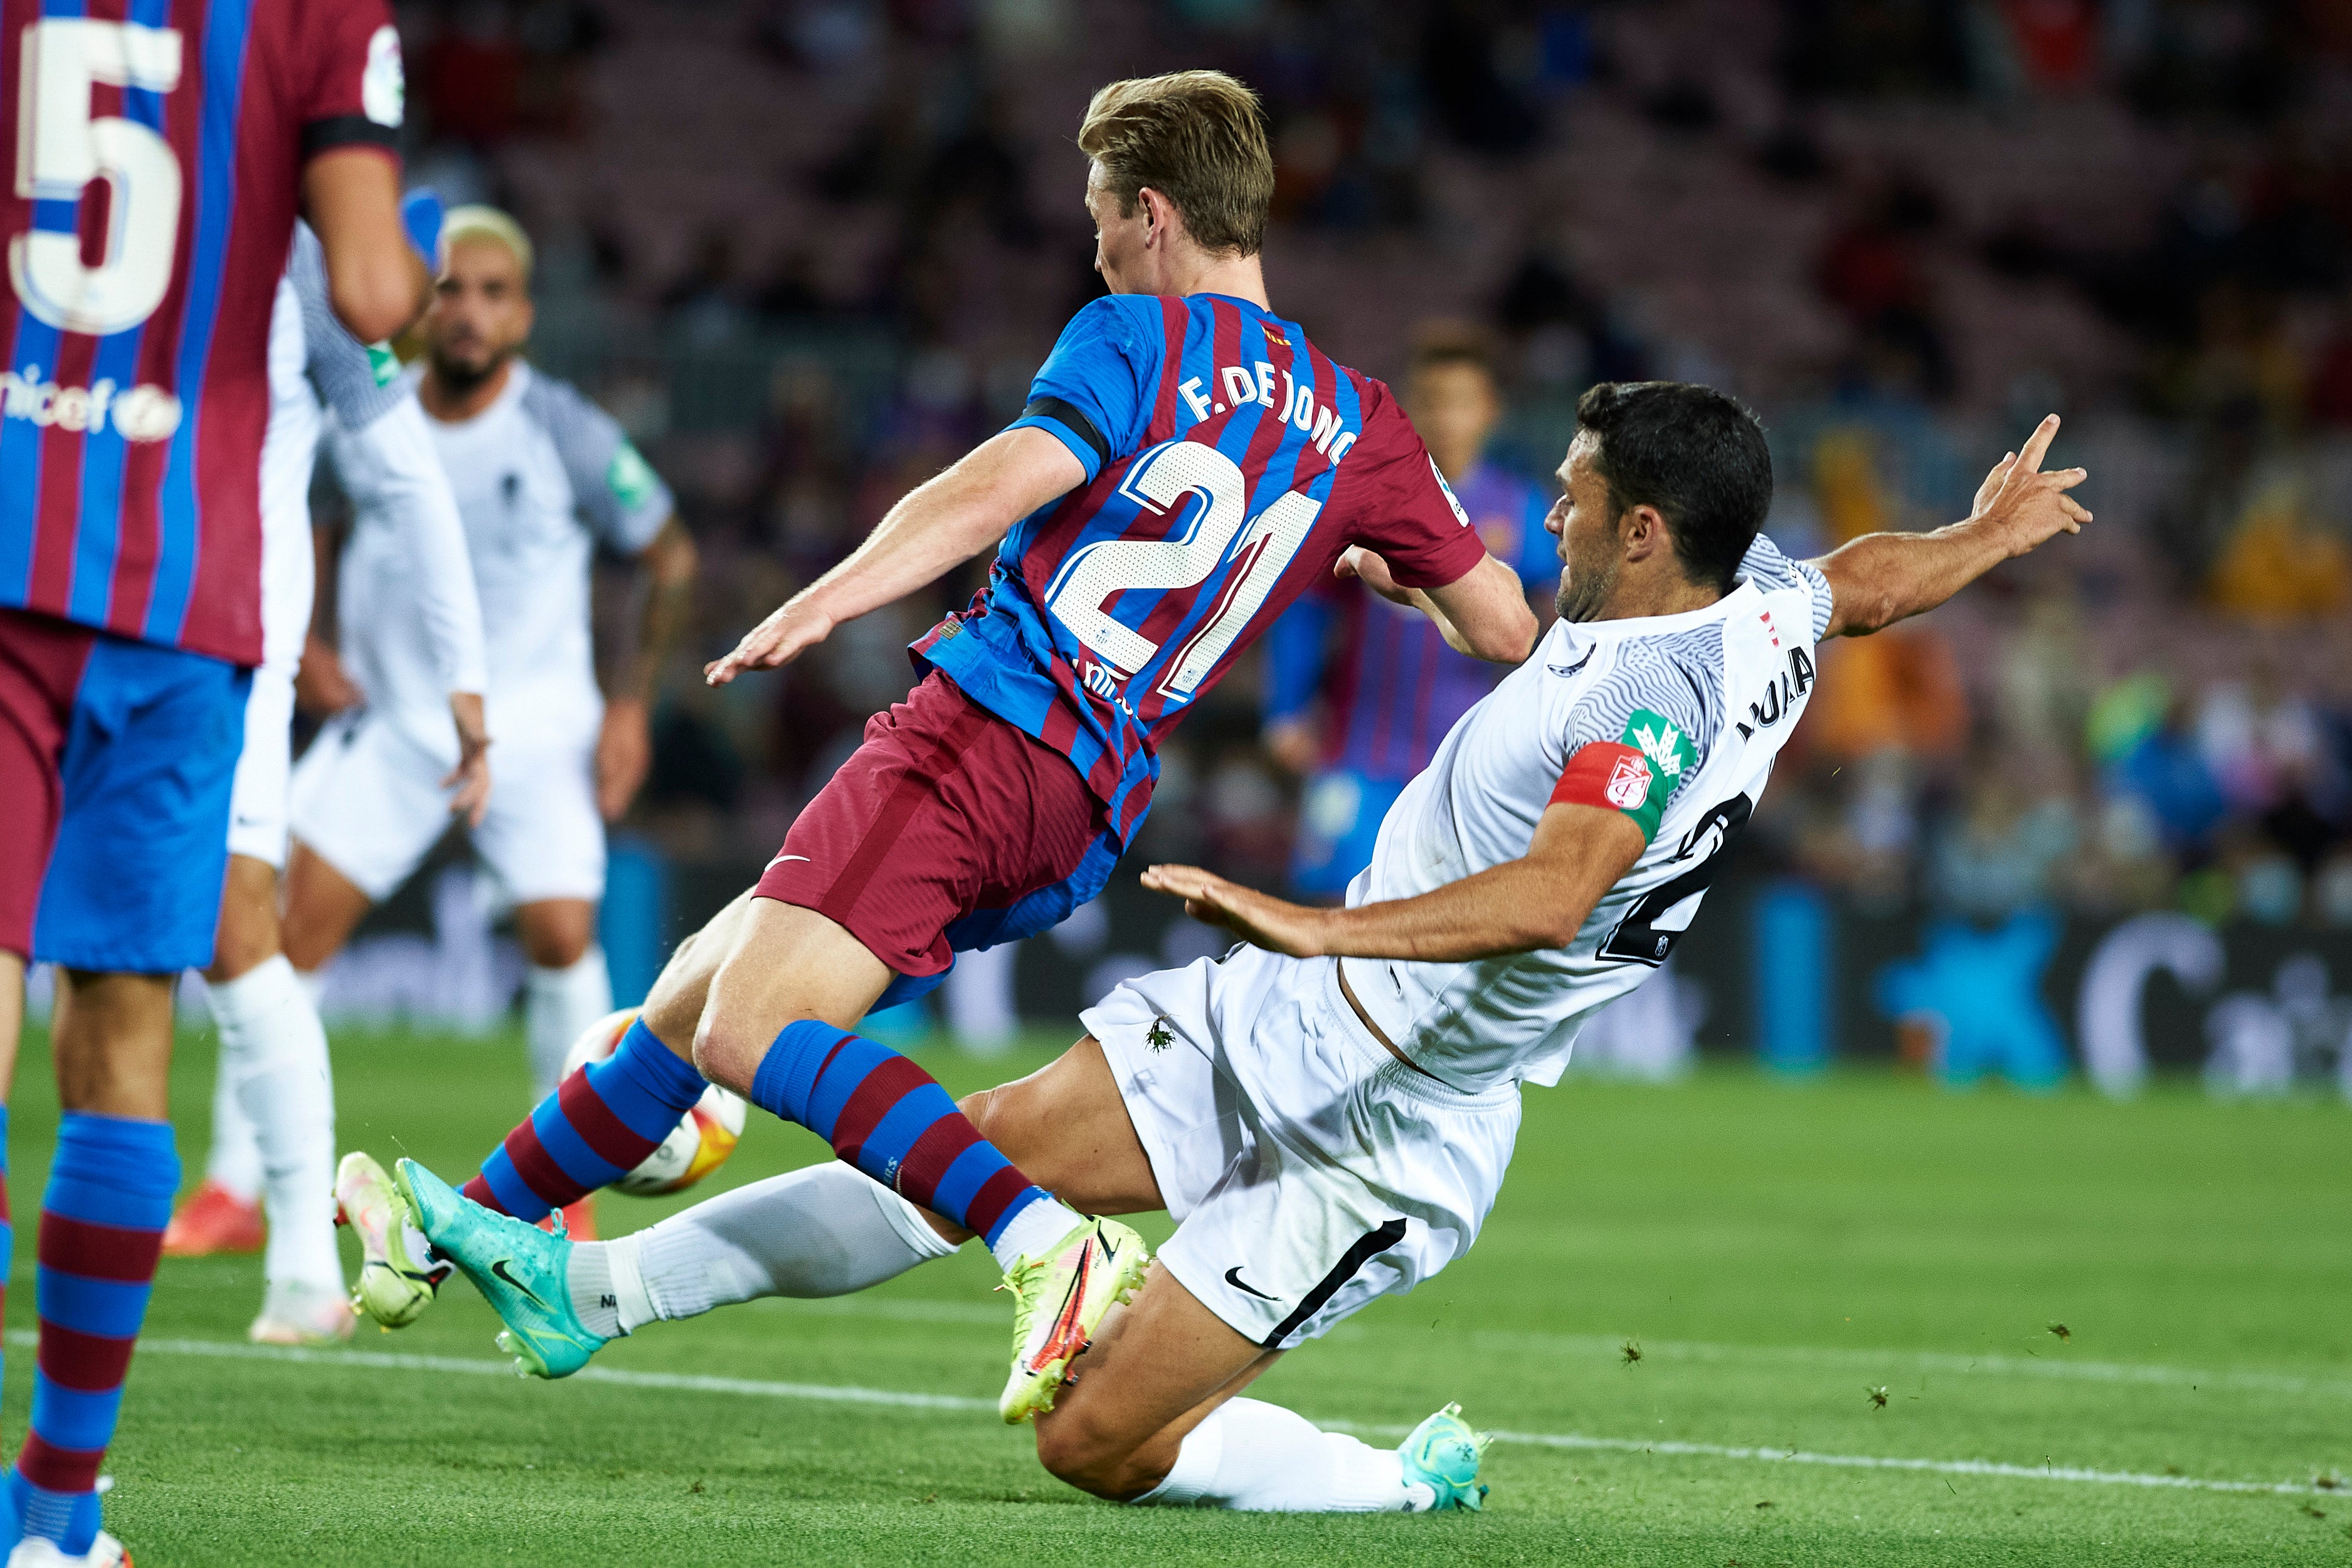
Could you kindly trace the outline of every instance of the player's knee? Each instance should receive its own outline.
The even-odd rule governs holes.
[[[1075,1409],[1056,1413],[1036,1425],[1039,1462],[1058,1479],[1079,1489],[1113,1500],[1129,1500],[1149,1490],[1163,1478],[1150,1474],[1139,1462],[1134,1445],[1125,1436],[1090,1419],[1087,1410]]]

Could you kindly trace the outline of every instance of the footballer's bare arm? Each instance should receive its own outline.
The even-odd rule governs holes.
[[[1255,945],[1297,957],[1330,956],[1464,962],[1568,946],[1608,890],[1636,863],[1647,844],[1639,825],[1622,812],[1575,803],[1555,803],[1543,812],[1527,855],[1415,897],[1338,909],[1300,906],[1250,889],[1192,866],[1154,866],[1142,876],[1145,888],[1184,899],[1188,915],[1228,930]]]
[[[2042,420],[2020,453],[2009,455],[1994,467],[1978,491],[1969,519],[1926,534],[1884,533],[1861,536],[1812,564],[1829,579],[1834,605],[1827,637],[1864,635],[1937,606],[1999,563],[2024,554],[2060,532],[2076,532],[2093,515],[2066,493],[2088,477],[2081,467],[2042,473],[2040,465],[2061,423],[2055,414]]]
[[[433,279],[408,239],[401,219],[399,164],[373,147],[357,146],[330,150],[310,159],[302,174],[302,210],[321,241],[332,310],[362,343],[394,337],[419,315],[430,301]]]
[[[724,685],[744,670],[780,667],[825,638],[835,626],[897,601],[999,542],[1020,519],[1086,481],[1085,469],[1059,439],[1033,426],[1002,432],[900,500],[855,552],[763,620],[727,656],[705,668],[709,684]]]
[[[1419,610],[1433,623],[1447,644],[1457,652],[1485,660],[1515,665],[1527,659],[1540,628],[1517,573],[1496,557],[1486,554],[1473,570],[1453,583],[1428,589],[1405,587],[1396,583],[1382,557],[1363,546],[1350,546],[1335,567],[1338,576],[1355,576],[1381,596]]]

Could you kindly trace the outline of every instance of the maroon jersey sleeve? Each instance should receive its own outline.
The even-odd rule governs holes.
[[[1366,377],[1362,386],[1363,436],[1342,460],[1330,503],[1346,521],[1350,539],[1381,553],[1400,586],[1423,588],[1442,586],[1459,580],[1475,567],[1486,553],[1482,539],[1439,472],[1420,437],[1384,384]]]
[[[286,61],[287,90],[300,134],[300,153],[304,161],[328,151],[352,146],[375,147],[394,157],[404,109],[404,82],[400,40],[384,0],[313,0],[297,8]]]

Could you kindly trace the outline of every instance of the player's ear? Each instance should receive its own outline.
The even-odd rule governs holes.
[[[1655,506],[1638,504],[1628,509],[1619,518],[1619,534],[1625,559],[1631,563],[1643,560],[1670,546],[1665,521]]]

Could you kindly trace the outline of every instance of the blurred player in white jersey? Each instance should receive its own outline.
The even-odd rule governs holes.
[[[688,609],[697,556],[666,489],[609,416],[568,384],[536,372],[519,356],[532,326],[530,242],[504,213],[463,206],[447,214],[436,300],[421,324],[426,354],[406,375],[457,500],[479,593],[488,658],[488,730],[497,740],[496,781],[471,842],[513,906],[528,966],[526,1016],[536,1094],[553,1089],[569,1044],[613,1004],[594,925],[605,872],[604,822],[619,817],[643,782],[650,759],[648,704],[656,674]],[[340,658],[317,650],[328,685],[341,679],[361,702],[331,721],[295,772],[288,946],[297,969],[315,970],[341,947],[362,917],[415,871],[447,826],[441,779],[457,751],[398,541],[362,508],[339,567]],[[590,626],[590,563],[598,547],[635,561],[647,587],[642,626],[608,700],[596,685]]]
[[[455,769],[441,780],[446,812],[477,814],[488,791],[482,694],[486,683],[480,621],[462,526],[423,420],[387,353],[363,347],[331,313],[321,247],[308,225],[299,225],[271,314],[268,367],[272,400],[262,457],[264,657],[246,703],[245,740],[233,783],[226,876],[209,996],[222,1040],[206,1179],[167,1227],[163,1249],[173,1257],[262,1249],[264,1194],[268,1200],[267,1297],[249,1334],[259,1342],[300,1343],[349,1336],[352,1325],[333,1232],[333,1109],[327,1045],[311,991],[284,956],[278,915],[278,879],[287,857],[289,773],[295,679],[311,616],[315,576],[309,491],[320,438],[332,433],[348,489],[394,531],[424,615],[436,700],[457,739]]]
[[[2084,471],[2039,472],[2055,418],[1988,477],[1968,521],[1929,535],[1867,535],[1819,562],[1792,563],[1759,532],[1772,490],[1762,427],[1734,400],[1701,386],[1653,383],[1589,392],[1548,528],[1560,538],[1559,619],[1521,666],[1461,719],[1384,817],[1371,861],[1338,910],[1289,904],[1187,867],[1153,867],[1144,882],[1245,939],[1223,957],[1130,981],[1082,1016],[1089,1035],[1041,1073],[962,1101],[967,1116],[1025,1173],[1086,1213],[1166,1210],[1180,1223],[1130,1304],[1114,1308],[1036,1421],[1040,1459],[1055,1476],[1099,1496],[1137,1502],[1307,1512],[1477,1508],[1482,1439],[1449,1405],[1389,1451],[1240,1393],[1277,1357],[1384,1295],[1411,1289],[1467,1250],[1497,1194],[1519,1124],[1521,1086],[1556,1083],[1584,1021],[1656,971],[1690,921],[1808,702],[1820,637],[1864,633],[1934,606],[1998,563],[2089,519],[2065,494]],[[496,1260],[518,1293],[497,1303],[514,1334],[592,1350],[644,1324],[762,1295],[832,1296],[864,1289],[951,1251],[967,1233],[838,1161],[737,1189],[617,1242],[564,1246],[487,1210],[446,1256],[472,1273]]]

